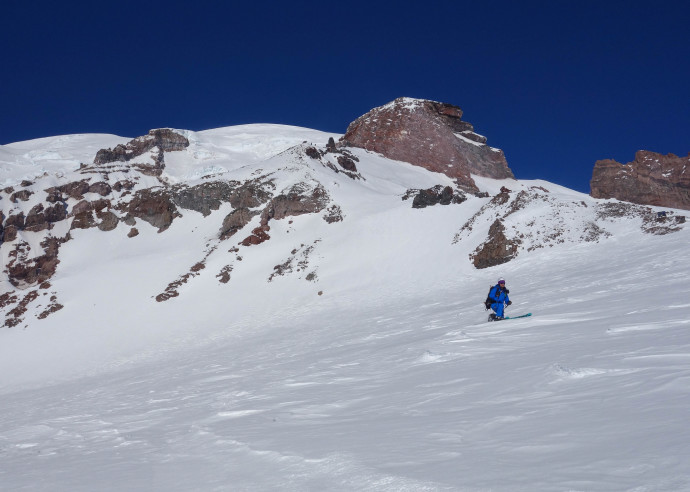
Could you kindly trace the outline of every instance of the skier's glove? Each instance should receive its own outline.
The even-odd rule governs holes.
[[[506,305],[510,306],[512,303],[512,301],[508,301],[507,300]]]

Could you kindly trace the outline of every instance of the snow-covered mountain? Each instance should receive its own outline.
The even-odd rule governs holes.
[[[687,285],[688,235],[684,213],[592,198],[549,182],[471,177],[479,192],[471,193],[452,177],[338,142],[340,135],[277,125],[248,125],[206,131],[156,130],[136,140],[109,135],[70,135],[0,146],[3,275],[0,284],[0,302],[6,326],[0,333],[0,390],[4,406],[0,422],[0,489],[18,490],[690,490],[690,433],[687,429],[690,371],[690,289]],[[532,318],[487,324],[482,300],[499,275],[507,278],[515,314],[532,311]]]

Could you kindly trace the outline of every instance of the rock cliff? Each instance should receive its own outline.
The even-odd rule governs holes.
[[[647,151],[637,151],[634,161],[624,164],[609,159],[596,161],[591,182],[591,196],[595,198],[613,198],[639,204],[675,208],[690,210],[690,154],[685,157],[679,157],[673,154],[664,155]]]
[[[472,125],[461,119],[463,113],[460,108],[449,104],[409,98],[398,98],[392,102],[372,110],[350,124],[341,143],[379,153],[388,158],[407,162],[454,178],[460,187],[469,192],[478,192],[477,187],[470,174],[499,179],[514,177],[501,150],[486,145],[487,138],[476,133]]]

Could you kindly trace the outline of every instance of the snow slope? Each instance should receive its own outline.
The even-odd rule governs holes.
[[[595,242],[566,241],[524,252],[505,265],[477,271],[467,259],[478,243],[469,237],[454,243],[455,234],[491,200],[473,197],[461,204],[415,210],[401,197],[407,189],[453,184],[446,177],[358,150],[357,169],[366,180],[354,180],[285,150],[306,140],[323,145],[329,134],[297,129],[253,126],[189,134],[191,147],[169,160],[167,180],[192,181],[212,172],[236,180],[257,170],[274,172],[283,186],[307,178],[326,184],[334,202],[342,206],[344,221],[332,225],[312,214],[271,222],[271,241],[235,252],[228,249],[239,240],[217,243],[218,226],[228,205],[201,221],[201,214],[188,210],[163,233],[142,225],[139,236],[130,239],[123,224],[107,234],[95,229],[71,231],[76,237],[63,245],[53,285],[66,308],[43,320],[0,331],[0,459],[0,490],[386,490],[612,490],[690,490],[690,432],[687,425],[690,388],[690,288],[687,283],[688,229],[661,236],[643,234],[635,217],[600,222],[612,235]],[[504,185],[515,191],[544,186],[556,203],[585,202],[589,206],[568,208],[560,217],[574,229],[588,221],[596,200],[550,183],[478,180],[479,187],[493,195]],[[532,318],[488,324],[482,302],[489,286],[499,276],[506,277],[513,302],[508,314],[535,313]],[[153,298],[215,245],[203,272],[181,288],[179,297],[158,304]],[[521,212],[539,227],[552,223],[554,210],[541,201]],[[308,262],[308,268],[269,279],[275,266],[291,257]],[[230,283],[220,284],[215,274],[228,263],[233,266]],[[62,150],[65,162],[79,162],[82,156]],[[480,217],[474,235],[493,219]],[[317,281],[304,279],[314,271]]]

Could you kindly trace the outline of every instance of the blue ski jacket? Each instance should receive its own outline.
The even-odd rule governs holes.
[[[505,287],[501,288],[499,284],[497,284],[491,288],[489,295],[490,298],[494,300],[494,303],[505,303],[509,302],[508,291]]]

